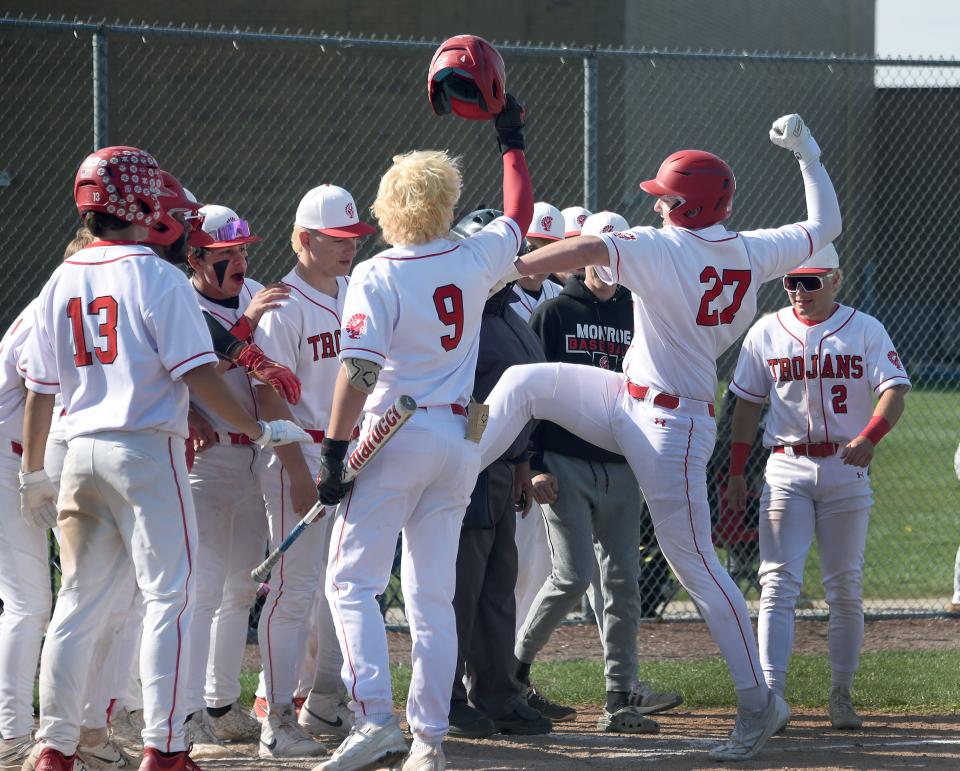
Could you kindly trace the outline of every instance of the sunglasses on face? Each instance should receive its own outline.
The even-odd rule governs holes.
[[[815,292],[823,289],[824,285],[823,279],[831,274],[829,273],[824,276],[815,275],[783,276],[783,285],[786,291],[791,292],[795,292],[801,288],[806,292]]]
[[[241,219],[237,219],[226,223],[210,235],[218,242],[236,240],[234,239],[250,236],[250,229],[248,221]]]

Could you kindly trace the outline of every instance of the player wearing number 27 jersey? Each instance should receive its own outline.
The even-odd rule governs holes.
[[[789,716],[785,702],[766,688],[743,595],[721,566],[712,545],[705,466],[712,453],[716,430],[713,407],[717,381],[716,360],[747,328],[755,315],[758,286],[786,273],[840,233],[841,217],[833,185],[819,160],[820,150],[798,115],[776,120],[770,133],[771,141],[794,152],[803,175],[808,213],[807,220],[775,229],[743,232],[729,231],[721,224],[730,214],[736,184],[731,168],[717,156],[701,151],[680,151],[665,159],[656,177],[640,186],[658,199],[654,209],[663,216],[664,228],[638,227],[623,232],[567,239],[517,259],[521,273],[558,271],[593,264],[604,281],[623,284],[633,292],[635,333],[625,359],[623,374],[571,364],[528,365],[509,369],[489,397],[490,421],[481,446],[484,464],[499,456],[529,418],[549,419],[597,446],[625,455],[649,506],[660,547],[683,585],[697,605],[728,664],[738,693],[738,719],[729,741],[711,753],[719,761],[751,758]]]

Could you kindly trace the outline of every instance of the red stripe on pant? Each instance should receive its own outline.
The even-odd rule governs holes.
[[[274,671],[272,659],[271,630],[272,619],[283,593],[284,581],[284,572],[285,552],[281,557],[279,565],[280,575],[280,582],[267,621],[266,637],[267,641],[267,664],[270,674],[270,682],[269,703],[271,707],[276,703],[276,697],[274,689]],[[281,464],[279,472],[280,478],[280,517],[279,536],[281,540],[286,536],[285,513],[284,468]]]
[[[710,569],[698,546],[692,514],[692,505],[689,493],[688,461],[694,426],[694,422],[691,418],[687,446],[684,461],[685,494],[688,506],[688,519],[695,548],[700,557],[705,569],[727,602],[735,619],[751,667],[756,687],[761,684],[757,678],[756,667],[752,659],[749,646],[740,623],[740,619],[732,602]]]
[[[173,439],[168,437],[168,451],[175,484],[177,490],[180,507],[188,565],[188,572],[185,587],[184,604],[177,617],[177,651],[173,687],[173,695],[171,708],[168,718],[168,735],[166,752],[171,752],[173,725],[173,718],[176,706],[176,701],[182,644],[181,618],[189,603],[189,595],[187,589],[192,573],[192,559],[182,491],[177,476],[173,452]]]
[[[339,624],[343,634],[345,658],[350,668],[353,684],[351,690],[351,696],[354,702],[359,704],[362,713],[365,717],[367,713],[364,702],[357,700],[356,695],[357,676],[350,651],[346,630],[336,602],[331,604],[331,610],[335,610]],[[337,545],[337,553],[334,562],[334,576],[336,564],[338,564],[345,526],[353,493],[356,486],[356,482],[354,487],[348,492]],[[339,593],[339,586],[331,580],[333,586]]]

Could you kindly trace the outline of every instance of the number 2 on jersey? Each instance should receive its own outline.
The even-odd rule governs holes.
[[[697,316],[697,324],[701,326],[714,326],[731,324],[740,307],[747,290],[751,282],[751,270],[724,269],[721,276],[713,266],[706,266],[700,274],[700,283],[705,284],[711,284],[702,296]],[[711,309],[711,305],[715,299],[721,295],[725,286],[734,286],[734,293],[731,303],[725,308],[721,310]]]
[[[440,337],[441,346],[448,352],[457,347],[463,334],[464,318],[464,311],[462,290],[454,284],[449,284],[437,288],[433,294],[433,299],[439,319],[443,324],[454,327],[451,333]]]
[[[87,313],[100,318],[98,333],[106,342],[105,347],[94,346],[93,350],[101,364],[112,364],[117,356],[117,335],[118,305],[115,299],[110,295],[96,298],[87,305]],[[74,341],[75,354],[74,359],[76,366],[83,367],[92,365],[93,357],[88,349],[83,322],[83,307],[81,297],[72,297],[67,304],[67,315],[70,319]],[[105,310],[105,318],[100,315]]]

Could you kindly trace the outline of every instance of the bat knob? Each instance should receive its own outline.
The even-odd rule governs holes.
[[[403,395],[399,397],[398,401],[401,407],[405,410],[412,412],[417,409],[417,405],[415,400],[411,396],[407,395]]]

